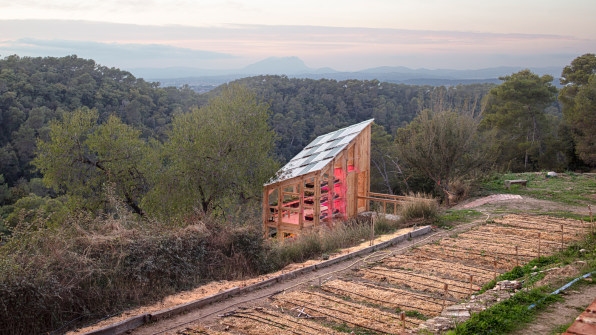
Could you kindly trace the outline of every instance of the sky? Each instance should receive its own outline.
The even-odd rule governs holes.
[[[470,0],[249,0],[100,0],[0,0],[0,57],[16,54],[20,56],[49,56],[58,57],[75,54],[83,58],[92,58],[102,65],[124,69],[148,67],[190,67],[206,69],[237,69],[270,57],[299,57],[310,69],[329,67],[341,71],[354,71],[383,66],[403,66],[411,68],[444,69],[474,69],[503,66],[537,67],[558,66],[563,67],[582,54],[596,52],[596,0],[494,0],[490,1]]]

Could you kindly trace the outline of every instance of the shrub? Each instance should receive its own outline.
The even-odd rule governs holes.
[[[131,307],[155,302],[170,294],[195,287],[207,281],[227,279],[237,279],[258,274],[263,255],[263,237],[259,226],[227,224],[211,219],[183,227],[135,221],[123,215],[119,219],[103,218],[93,218],[87,214],[71,215],[60,227],[50,227],[40,218],[31,223],[24,222],[15,227],[12,236],[0,249],[0,334],[27,334],[60,331],[120,312]]]
[[[399,208],[399,214],[404,220],[408,221],[418,219],[428,220],[433,221],[437,218],[438,214],[438,206],[437,202],[430,197],[422,194],[417,194],[412,196],[413,200],[407,202]]]

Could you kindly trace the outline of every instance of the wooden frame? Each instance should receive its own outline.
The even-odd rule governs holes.
[[[265,236],[283,238],[300,234],[303,230],[325,225],[330,226],[369,209],[369,203],[367,199],[370,187],[370,148],[372,119],[362,124],[362,130],[355,135],[351,134],[349,143],[335,153],[329,162],[321,168],[292,178],[282,179],[265,185],[263,191],[263,224]],[[342,129],[330,134],[341,134]]]

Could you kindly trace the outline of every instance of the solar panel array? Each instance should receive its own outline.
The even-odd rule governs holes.
[[[268,185],[317,171],[323,168],[335,157],[370,124],[375,120],[371,119],[318,137],[314,140],[277,172],[276,175],[265,185]]]

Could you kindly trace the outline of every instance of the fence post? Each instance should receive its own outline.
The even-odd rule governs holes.
[[[561,251],[563,251],[564,247],[564,226],[565,225],[561,224]]]
[[[371,227],[370,244],[368,245],[372,246],[373,245],[374,237],[375,222],[376,216],[377,215],[373,214],[371,216]]]
[[[541,256],[541,234],[542,233],[538,232],[538,258],[542,257]]]

